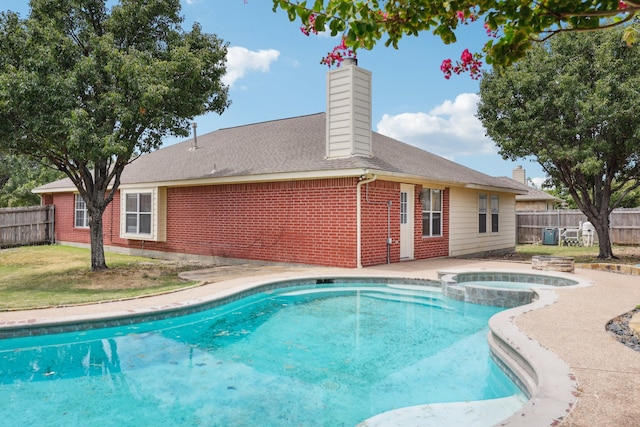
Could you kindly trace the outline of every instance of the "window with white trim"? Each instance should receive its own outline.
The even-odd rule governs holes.
[[[401,192],[400,195],[400,224],[407,224],[408,220],[408,193],[406,192]]]
[[[152,204],[152,192],[147,193],[127,193],[125,197],[125,225],[127,234],[141,235],[142,234],[151,234]]]
[[[89,219],[86,204],[84,200],[80,194],[75,194],[74,224],[74,227],[79,228],[89,228]]]
[[[438,189],[423,188],[420,196],[422,207],[422,233],[423,237],[442,236],[442,191]]]
[[[487,233],[487,194],[478,194],[478,233]]]
[[[166,241],[166,187],[156,187],[152,188],[126,189],[120,189],[120,237],[125,239],[155,241]]]
[[[491,195],[491,232],[496,234],[499,230],[499,195]]]

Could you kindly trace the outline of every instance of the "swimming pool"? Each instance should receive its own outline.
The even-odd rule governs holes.
[[[523,403],[527,397],[492,360],[487,343],[488,319],[502,308],[471,304],[446,298],[439,289],[413,284],[353,282],[273,288],[194,314],[125,326],[0,341],[0,416],[8,425],[136,425],[215,426],[259,425],[352,426],[379,413],[411,405],[510,398]]]

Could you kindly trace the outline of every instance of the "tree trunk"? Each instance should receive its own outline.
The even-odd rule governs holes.
[[[103,225],[102,216],[104,210],[92,209],[88,209],[91,246],[91,271],[98,271],[108,269],[106,262],[104,252]]]
[[[600,221],[596,223],[591,223],[593,224],[598,237],[598,241],[599,249],[598,259],[610,259],[614,258],[610,236],[609,229],[609,223],[608,219],[605,221]]]

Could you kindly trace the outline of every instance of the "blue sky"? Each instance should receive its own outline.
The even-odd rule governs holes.
[[[495,145],[485,135],[481,124],[475,117],[480,84],[465,75],[444,79],[439,67],[444,58],[458,59],[463,50],[480,51],[487,38],[480,22],[463,28],[456,44],[446,45],[429,33],[402,39],[397,50],[380,44],[372,51],[358,51],[358,65],[373,72],[373,130],[416,146],[492,176],[510,176],[516,164],[526,168],[527,177],[538,183],[544,178],[544,173],[537,163],[526,160],[515,162],[505,161],[498,155]],[[272,0],[182,0],[182,14],[185,18],[184,28],[189,29],[193,22],[199,22],[205,32],[213,33],[229,44],[226,81],[230,86],[231,105],[222,115],[212,114],[196,118],[198,136],[217,129],[322,112],[326,110],[325,83],[327,67],[319,62],[340,40],[326,35],[305,36],[299,31],[299,22],[290,22],[284,11],[272,13]],[[17,11],[25,18],[28,12],[28,0],[4,0],[0,9]],[[175,138],[168,138],[165,146],[180,140]]]

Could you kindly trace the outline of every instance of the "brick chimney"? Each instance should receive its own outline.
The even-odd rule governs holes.
[[[339,67],[327,73],[326,152],[326,157],[330,159],[372,155],[371,130],[372,126],[371,109],[371,72],[358,67],[356,58],[345,58]]]

